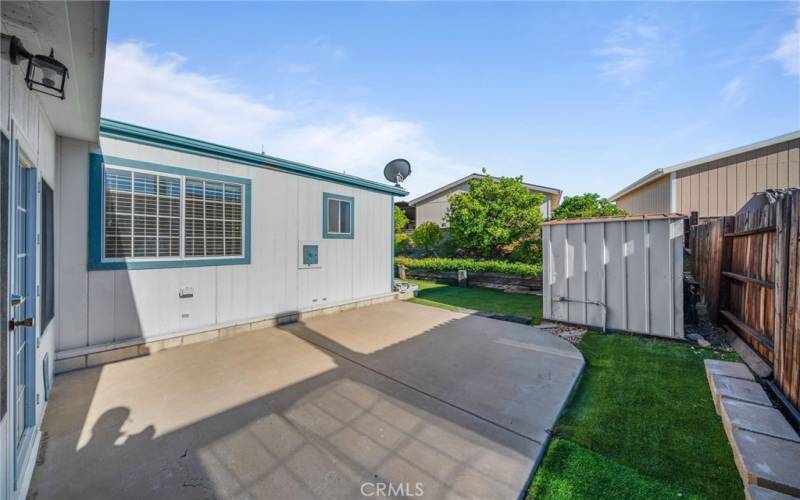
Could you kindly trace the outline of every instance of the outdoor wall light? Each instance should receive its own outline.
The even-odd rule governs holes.
[[[49,56],[43,55],[33,55],[24,48],[20,39],[15,36],[2,35],[4,39],[8,38],[9,48],[9,59],[12,64],[18,64],[21,58],[28,58],[28,64],[25,79],[28,89],[63,99],[65,99],[65,92],[64,88],[68,77],[68,68],[54,57],[54,52],[52,48]]]

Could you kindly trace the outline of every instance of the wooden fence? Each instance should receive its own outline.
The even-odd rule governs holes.
[[[723,218],[690,228],[690,261],[693,273],[700,286],[701,299],[706,302],[712,322],[727,324],[772,366],[775,384],[795,407],[800,407],[800,293],[798,289],[798,267],[800,263],[800,246],[798,231],[800,227],[800,189],[757,195],[735,216]]]

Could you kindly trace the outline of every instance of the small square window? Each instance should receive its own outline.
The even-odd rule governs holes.
[[[354,217],[353,198],[347,196],[324,193],[323,198],[323,238],[335,238],[352,239],[354,236]]]

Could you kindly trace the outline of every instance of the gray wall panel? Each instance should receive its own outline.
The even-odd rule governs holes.
[[[605,325],[607,329],[670,337],[683,337],[682,289],[683,247],[682,219],[659,218],[650,220],[613,220],[555,224],[547,224],[543,232],[545,285],[543,310],[545,319],[585,325],[597,328],[603,328],[603,304],[606,310]]]

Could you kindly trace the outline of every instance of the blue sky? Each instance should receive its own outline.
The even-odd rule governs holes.
[[[401,155],[412,161],[413,173],[406,186],[413,197],[484,167],[493,175],[524,176],[525,181],[564,189],[567,195],[592,191],[608,196],[651,170],[800,129],[800,10],[792,3],[274,3],[112,2],[103,107],[104,116],[256,151],[262,148],[269,154],[379,180],[384,162]]]

